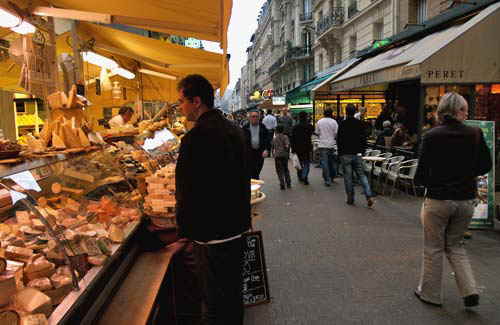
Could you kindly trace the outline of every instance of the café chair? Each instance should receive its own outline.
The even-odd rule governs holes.
[[[380,178],[385,177],[385,181],[383,187],[382,194],[385,194],[385,190],[388,185],[389,185],[389,181],[393,182],[397,179],[398,175],[398,170],[405,158],[404,156],[394,156],[385,161],[382,167]],[[381,180],[378,181],[381,182]]]
[[[416,187],[414,181],[418,165],[418,159],[412,159],[403,162],[399,167],[398,176],[395,181],[393,191],[395,187],[396,188],[398,183],[404,186],[408,195],[410,195],[409,191],[410,185],[413,190],[414,196],[417,196]],[[391,195],[392,197],[392,192]]]

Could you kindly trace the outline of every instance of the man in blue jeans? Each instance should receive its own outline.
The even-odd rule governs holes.
[[[357,175],[362,186],[367,202],[369,208],[374,206],[373,195],[362,165],[362,155],[366,148],[367,144],[366,134],[363,123],[354,117],[356,110],[355,105],[348,104],[346,108],[347,119],[341,122],[339,128],[337,138],[337,142],[340,158],[344,173],[344,181],[348,205],[353,205],[355,193],[353,183],[353,177],[354,173]]]
[[[316,125],[315,133],[319,138],[318,148],[320,157],[320,164],[323,170],[323,178],[326,186],[329,187],[333,183],[336,176],[335,158],[336,135],[337,137],[338,126],[337,122],[333,118],[333,113],[331,109],[325,109],[323,118],[318,121]]]

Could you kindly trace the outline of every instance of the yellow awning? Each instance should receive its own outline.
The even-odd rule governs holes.
[[[211,82],[215,89],[220,88],[222,93],[228,85],[228,63],[225,55],[186,47],[162,41],[141,36],[136,34],[125,32],[111,28],[87,23],[82,23],[78,25],[78,31],[82,40],[88,40],[92,38],[96,40],[95,50],[104,55],[125,56],[133,57],[140,61],[143,67],[177,76],[181,78],[189,74],[202,74]]]
[[[127,25],[134,26],[148,30],[152,30],[180,36],[194,37],[199,39],[220,42],[225,54],[227,47],[227,32],[232,10],[232,0],[187,0],[183,1],[175,0],[82,0],[78,1],[72,0],[41,0],[36,2],[39,6],[50,5],[64,9],[68,9],[112,15],[112,22]]]

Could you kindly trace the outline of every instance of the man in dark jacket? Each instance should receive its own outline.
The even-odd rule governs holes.
[[[305,185],[309,185],[308,178],[310,167],[310,161],[311,153],[313,149],[311,138],[314,132],[314,127],[309,123],[307,113],[305,112],[299,112],[299,123],[293,127],[292,131],[291,142],[291,147],[293,153],[297,154],[301,165],[301,169],[297,170],[297,174],[299,181]]]
[[[463,124],[468,114],[468,104],[461,95],[451,92],[442,97],[437,110],[438,119],[441,125],[427,131],[423,137],[418,167],[416,173],[415,182],[426,187],[427,192],[421,213],[421,219],[423,224],[424,242],[422,271],[419,284],[415,294],[423,302],[441,307],[442,299],[443,255],[447,257],[455,276],[459,291],[464,301],[465,308],[479,305],[478,290],[464,246],[460,243],[474,213],[474,200],[477,195],[477,186],[476,177],[488,173],[492,167],[492,160],[481,130]]]
[[[206,291],[209,324],[243,324],[242,286],[243,244],[242,234],[251,228],[250,205],[250,176],[247,156],[248,152],[245,137],[242,130],[223,117],[219,111],[213,108],[214,92],[210,83],[201,75],[189,75],[178,84],[181,113],[190,121],[197,123],[182,139],[176,170],[177,219],[179,236],[193,241],[198,264]]]
[[[341,122],[337,136],[337,142],[340,159],[344,172],[344,181],[347,198],[347,205],[354,205],[354,197],[355,193],[353,183],[353,172],[358,176],[367,200],[368,207],[372,207],[374,203],[371,189],[363,169],[362,156],[367,146],[366,131],[362,122],[354,117],[357,108],[352,104],[347,104],[346,111],[347,119]]]
[[[246,140],[250,153],[250,164],[251,178],[255,179],[259,179],[262,168],[263,168],[264,160],[270,153],[272,139],[270,133],[262,122],[260,122],[260,115],[259,111],[252,111],[248,114],[249,118],[249,123],[243,127],[246,136]]]

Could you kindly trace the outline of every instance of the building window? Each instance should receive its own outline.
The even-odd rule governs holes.
[[[417,24],[422,24],[427,18],[427,0],[417,0]]]
[[[354,58],[356,54],[357,46],[357,40],[356,35],[354,35],[350,37],[349,44],[350,42],[349,50],[350,50],[349,54],[350,58]]]
[[[383,22],[377,22],[373,24],[373,40],[376,41],[381,40],[384,38],[383,31]]]
[[[303,11],[304,15],[305,15],[309,14],[312,10],[311,5],[311,0],[303,0]]]
[[[319,57],[318,67],[320,72],[323,71],[323,54],[320,54]]]

